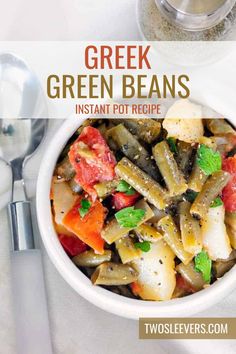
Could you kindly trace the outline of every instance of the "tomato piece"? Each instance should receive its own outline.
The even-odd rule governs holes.
[[[130,285],[132,291],[135,296],[138,296],[141,290],[141,289],[140,285],[136,282],[132,282]]]
[[[66,253],[71,257],[73,257],[87,250],[88,246],[77,237],[75,236],[68,236],[64,234],[58,234],[58,237],[61,244]]]
[[[236,155],[232,156],[234,157],[229,157],[223,160],[222,167],[223,170],[229,172],[231,174],[236,174]]]
[[[98,200],[94,201],[90,207],[87,213],[82,218],[80,215],[79,210],[83,196],[80,196],[71,210],[67,213],[63,219],[63,224],[67,229],[75,234],[78,238],[96,251],[97,253],[102,254],[104,250],[104,241],[101,236],[101,232],[103,228],[105,218],[107,210],[103,206]]]
[[[222,168],[225,171],[229,172],[232,176],[230,180],[222,192],[222,200],[223,200],[226,211],[232,212],[236,212],[236,155],[232,156],[234,157],[229,157],[223,161]]]
[[[95,199],[97,195],[95,189],[93,188],[94,184],[100,182],[113,180],[115,176],[114,168],[116,164],[116,161],[114,156],[98,129],[88,126],[83,129],[80,135],[76,141],[72,145],[68,154],[70,162],[74,168],[76,172],[75,181],[86,191]]]
[[[136,192],[132,195],[127,195],[126,193],[122,192],[118,192],[112,195],[112,204],[115,208],[116,210],[120,210],[127,207],[133,206],[136,202],[140,195],[138,192]]]
[[[195,290],[194,287],[189,283],[179,274],[177,274],[176,277],[176,287],[183,290],[188,293],[192,293],[196,292],[196,288]]]

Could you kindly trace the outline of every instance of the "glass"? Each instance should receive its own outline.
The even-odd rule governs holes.
[[[232,9],[236,2],[236,0],[155,0],[156,5],[161,12],[170,23],[175,25],[185,30],[192,31],[199,31],[211,28],[215,26],[221,22],[228,14]]]

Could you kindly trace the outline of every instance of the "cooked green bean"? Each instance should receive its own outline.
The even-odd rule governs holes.
[[[158,179],[160,176],[157,168],[149,153],[147,151],[129,131],[125,127],[122,123],[112,128],[108,132],[108,136],[112,138],[115,143],[125,156],[133,162],[140,168],[148,174],[155,179]]]
[[[103,263],[111,260],[112,252],[109,250],[105,250],[103,254],[96,254],[92,249],[87,251],[86,251],[72,258],[72,260],[77,266],[88,267],[96,267]]]
[[[194,263],[192,260],[190,263],[186,265],[182,263],[178,264],[176,268],[177,272],[180,273],[183,278],[197,291],[201,290],[204,287],[205,283],[201,273],[196,271],[194,268]]]
[[[168,204],[167,198],[167,194],[161,186],[148,175],[140,169],[129,160],[126,158],[122,158],[116,166],[115,169],[116,172],[119,177],[124,180],[148,200],[148,201],[159,209],[164,209]]]
[[[121,238],[115,242],[116,248],[118,252],[120,257],[123,264],[133,261],[135,259],[140,257],[141,253],[141,252],[139,249],[135,248],[134,244],[131,238],[132,237],[126,236]]]
[[[150,218],[148,222],[154,224],[158,223],[158,221],[162,218],[168,214],[163,210],[159,209],[152,205],[150,205],[151,208],[154,214],[155,215],[151,218]]]
[[[232,248],[236,249],[236,230],[231,227],[232,226],[226,225],[227,231],[227,233],[229,237],[231,246],[232,246]]]
[[[225,222],[227,227],[227,232],[230,239],[231,246],[235,249],[236,249],[236,212],[226,212],[225,218]]]
[[[236,212],[226,212],[225,219],[226,224],[227,224],[236,230]]]
[[[203,218],[206,214],[209,208],[211,203],[221,192],[228,182],[230,178],[230,177],[229,173],[220,170],[213,173],[207,180],[203,186],[201,191],[200,192],[197,196],[191,207],[190,212],[191,214],[200,218]]]
[[[178,258],[185,264],[187,264],[191,261],[194,256],[195,255],[190,253],[186,251],[185,252],[181,238],[180,232],[174,222],[173,218],[169,215],[159,220],[158,225],[162,230],[164,234],[164,239]]]
[[[132,134],[137,136],[144,141],[149,144],[156,140],[159,136],[161,132],[161,125],[159,121],[154,119],[151,119],[147,117],[148,118],[138,119],[129,118],[127,119],[116,119],[112,121],[116,124],[119,123],[123,123],[126,127]]]
[[[185,176],[188,174],[188,170],[190,165],[191,157],[193,152],[193,148],[191,144],[183,141],[179,141],[177,144],[177,150],[178,152],[177,157],[177,161],[179,168]]]
[[[98,129],[103,137],[106,138],[107,130],[106,124],[104,123],[103,123],[99,125],[98,128]]]
[[[97,267],[91,278],[92,283],[96,285],[108,285],[112,286],[117,285],[124,285],[129,284],[137,280],[138,276],[138,273],[134,268],[127,264],[120,264],[109,262],[105,262]]]
[[[115,217],[113,217],[106,225],[103,230],[101,234],[103,239],[109,244],[110,244],[127,235],[133,228],[125,227],[121,227],[118,223]],[[141,209],[145,210],[145,214],[141,221],[137,224],[140,225],[145,222],[153,216],[153,213],[151,209],[147,203],[142,199],[136,203],[135,208]]]
[[[188,188],[196,192],[201,192],[199,191],[203,188],[202,187],[206,181],[208,176],[204,174],[204,173],[196,162],[196,160],[193,167],[193,168],[188,181]]]
[[[94,185],[94,189],[95,189],[99,198],[104,198],[110,195],[115,190],[119,183],[119,179],[115,179],[111,181],[106,181],[98,183]]]
[[[67,156],[57,165],[56,170],[56,175],[60,177],[65,179],[67,181],[71,180],[74,177],[75,173],[74,169],[69,160],[69,157]]]
[[[225,119],[206,119],[206,125],[209,130],[215,135],[219,135],[234,134],[235,136],[235,131],[228,122],[227,123]]]
[[[202,237],[201,228],[199,223],[200,222],[191,216],[190,211],[191,205],[188,201],[184,201],[179,204],[180,223],[181,237],[184,249],[188,252],[193,254],[195,255],[202,251]]]
[[[142,224],[135,229],[134,230],[137,236],[143,240],[146,241],[152,242],[156,242],[163,238],[163,235],[159,232],[158,232],[156,228],[150,225],[146,224]]]
[[[174,196],[182,194],[186,191],[188,187],[182,173],[179,169],[177,164],[171,151],[170,150],[169,146],[166,141],[162,141],[153,147],[153,155],[159,169],[170,192],[170,196]]]
[[[195,160],[193,166],[192,171],[189,178],[188,183],[188,188],[196,192],[200,192],[203,186],[207,179],[207,175],[204,174],[204,173],[199,166],[197,162],[197,154],[196,152]],[[205,145],[211,148],[215,151],[216,149],[216,145],[212,138],[202,137],[200,142]],[[199,150],[200,146],[200,144],[198,148]]]
[[[213,268],[214,274],[216,278],[220,278],[234,266],[236,262],[234,261],[236,260],[230,260],[226,262],[219,261],[213,262]]]

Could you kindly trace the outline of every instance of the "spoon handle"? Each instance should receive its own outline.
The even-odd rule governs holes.
[[[17,354],[52,354],[52,350],[46,298],[45,291],[41,254],[39,250],[33,249],[35,250],[29,250],[16,252],[12,252],[11,257],[12,284],[14,313],[16,330],[16,342]]]
[[[11,255],[12,287],[13,291],[13,300],[16,331],[16,338],[17,354],[52,354],[52,349],[50,335],[50,331],[44,279],[42,262],[40,250],[35,249],[34,244],[30,205],[30,201],[18,201],[10,203],[8,207],[11,232],[13,244],[13,251]]]

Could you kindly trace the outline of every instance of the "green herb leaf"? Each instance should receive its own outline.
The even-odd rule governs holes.
[[[134,243],[135,248],[140,249],[144,252],[146,252],[150,251],[151,247],[151,246],[150,242],[146,241],[142,241],[144,242],[138,242]]]
[[[218,198],[215,198],[214,202],[213,200],[210,206],[212,208],[213,208],[223,205],[223,202],[221,198],[220,197],[216,197]]]
[[[208,176],[217,171],[221,169],[222,165],[222,161],[221,156],[219,152],[215,152],[210,148],[203,144],[202,144],[198,150],[197,155],[197,163],[201,169],[204,173],[204,174]]]
[[[195,200],[198,194],[199,193],[191,190],[189,191],[187,191],[184,195],[185,198],[188,202],[193,203]]]
[[[176,142],[174,138],[170,137],[167,139],[167,141],[169,146],[172,153],[176,153],[177,154],[178,152]]]
[[[122,192],[126,194],[127,195],[134,195],[136,192],[135,191],[126,181],[122,180],[120,180],[118,185],[116,189],[116,191]]]
[[[141,221],[145,214],[145,211],[142,209],[134,209],[134,207],[129,207],[125,208],[114,214],[117,221],[121,227],[133,228],[137,227],[140,221]]]
[[[86,199],[82,199],[81,202],[81,206],[78,210],[80,214],[81,218],[83,218],[88,212],[91,206],[91,202],[90,201]]]
[[[202,251],[196,256],[194,260],[195,262],[195,269],[197,272],[201,272],[204,280],[205,282],[210,283],[211,278],[211,274],[212,262],[208,255],[205,251]]]

